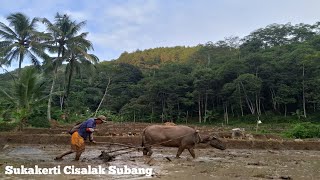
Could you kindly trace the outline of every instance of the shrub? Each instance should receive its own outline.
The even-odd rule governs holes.
[[[27,123],[34,127],[42,127],[49,128],[50,126],[50,124],[48,120],[47,121],[46,112],[46,107],[40,107],[36,109],[32,111],[32,112],[28,118]]]
[[[16,126],[17,128],[18,123],[14,123],[4,122],[0,122],[0,132],[3,131],[10,131],[14,129]]]
[[[304,123],[295,124],[292,128],[285,132],[285,136],[287,137],[294,138],[320,138],[320,125],[315,124],[308,122]]]

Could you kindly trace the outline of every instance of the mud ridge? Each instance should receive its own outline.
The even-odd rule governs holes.
[[[228,149],[260,149],[283,150],[320,150],[320,141],[315,140],[305,141],[283,140],[253,140],[231,139],[222,139],[226,144]],[[0,133],[0,144],[69,144],[71,135],[65,134],[26,134],[22,132],[20,133]],[[141,136],[96,136],[95,138],[97,142],[107,142],[129,144],[139,146],[141,145]],[[210,148],[210,146],[206,144],[200,144],[196,148],[201,149]]]

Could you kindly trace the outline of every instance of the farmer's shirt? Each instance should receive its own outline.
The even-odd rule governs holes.
[[[89,135],[90,136],[92,133],[93,132],[88,132],[87,129],[88,128],[94,129],[96,127],[96,123],[94,119],[95,118],[89,118],[89,119],[82,123],[80,127],[79,128],[78,132],[80,136],[84,138],[85,141]]]

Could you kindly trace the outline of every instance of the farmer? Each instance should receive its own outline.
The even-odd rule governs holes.
[[[89,137],[90,142],[95,143],[95,142],[93,139],[93,132],[95,131],[96,125],[97,124],[101,124],[104,122],[106,122],[106,117],[102,115],[99,116],[95,118],[90,118],[87,120],[81,123],[81,124],[76,131],[72,133],[71,140],[71,150],[56,157],[55,160],[62,160],[62,156],[63,157],[69,154],[76,152],[75,162],[76,161],[78,161],[82,153],[84,152],[85,148],[85,140]]]

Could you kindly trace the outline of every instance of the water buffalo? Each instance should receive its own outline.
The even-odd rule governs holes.
[[[156,125],[152,125],[145,128],[142,133],[142,147],[144,147],[143,151],[143,155],[151,156],[153,152],[151,149],[151,145],[160,145],[168,147],[179,147],[176,157],[177,159],[185,149],[189,149],[188,150],[194,159],[195,155],[194,149],[195,145],[199,143],[207,143],[209,142],[211,146],[222,150],[226,149],[225,144],[220,140],[214,136],[200,136],[198,131],[190,127],[186,126],[172,126]]]

